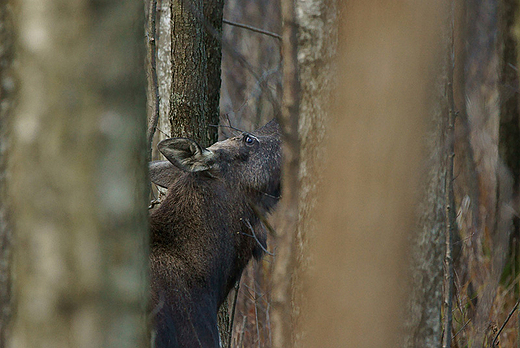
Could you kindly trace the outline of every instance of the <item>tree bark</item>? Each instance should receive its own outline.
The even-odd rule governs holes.
[[[147,247],[148,236],[146,168],[144,57],[142,2],[134,0],[107,2],[52,0],[19,1],[18,33],[20,52],[20,102],[12,128],[14,141],[11,171],[12,181],[10,186],[17,240],[15,257],[17,305],[11,347],[145,347],[149,345],[146,304],[149,291],[147,279],[148,268]]]
[[[283,0],[282,6],[283,70],[282,112],[278,118],[281,126],[283,138],[282,149],[283,156],[282,177],[282,197],[277,215],[276,255],[274,261],[272,275],[273,288],[271,293],[272,309],[271,313],[273,333],[273,347],[293,347],[294,343],[293,279],[292,272],[296,266],[297,256],[294,241],[297,231],[298,215],[300,152],[300,138],[298,133],[300,102],[301,95],[297,55],[298,53],[297,34],[298,30],[295,4],[294,0]]]
[[[326,157],[316,216],[320,230],[309,247],[313,264],[306,278],[305,286],[308,302],[304,324],[304,347],[402,347],[402,328],[405,275],[403,270],[409,258],[408,239],[416,232],[414,215],[418,187],[423,177],[422,163],[426,130],[431,124],[429,87],[437,65],[436,54],[440,37],[439,32],[442,5],[438,3],[411,3],[403,1],[390,4],[367,0],[350,2],[345,7],[339,31],[338,88],[331,117],[327,122]],[[435,192],[431,198],[435,200],[428,211],[432,221],[443,221],[442,216],[436,216],[438,205],[443,213],[444,205],[437,203],[438,197]],[[439,243],[440,257],[434,265],[436,270],[442,270],[442,243]],[[428,232],[424,226],[421,237]],[[431,347],[419,344],[415,347]],[[442,271],[439,280],[442,285]]]
[[[410,259],[411,275],[411,286],[404,324],[407,333],[404,337],[403,347],[411,348],[416,347],[440,347],[442,335],[441,313],[443,294],[443,264],[445,253],[446,209],[446,140],[445,135],[448,124],[448,111],[445,99],[446,74],[444,69],[438,69],[442,71],[435,84],[434,108],[430,110],[431,116],[426,138],[426,169],[422,174],[421,198],[416,211],[418,218],[415,234],[412,239]]]
[[[326,120],[330,117],[332,93],[337,83],[335,59],[337,54],[338,26],[338,9],[336,0],[296,0],[298,29],[298,56],[299,76],[301,88],[301,98],[299,114],[300,160],[299,176],[300,184],[298,203],[298,227],[294,242],[297,258],[294,272],[294,304],[293,310],[295,314],[295,346],[300,347],[302,335],[299,329],[301,322],[300,314],[304,309],[306,300],[302,285],[302,278],[310,266],[309,244],[312,244],[318,232],[316,209],[321,204],[317,201],[319,188],[322,184],[321,178],[325,155],[324,145]]]
[[[10,210],[7,192],[7,179],[8,175],[7,170],[10,147],[10,128],[11,116],[14,106],[14,101],[15,83],[12,68],[14,45],[14,30],[13,25],[12,10],[10,2],[6,0],[0,1],[0,348],[6,347],[10,321],[12,311],[11,290],[11,265],[12,243],[12,229],[10,221]]]
[[[221,42],[223,0],[215,3],[199,0],[195,1],[173,0],[170,5],[171,21],[171,89],[168,94],[169,102],[169,109],[168,120],[171,126],[172,136],[181,137],[189,137],[197,141],[203,146],[208,146],[217,140],[217,129],[209,125],[218,125],[219,117],[219,111],[218,107],[220,90]]]

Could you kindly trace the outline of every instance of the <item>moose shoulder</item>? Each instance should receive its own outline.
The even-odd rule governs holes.
[[[169,160],[150,163],[150,175],[153,182],[169,189],[163,203],[150,215],[152,311],[155,323],[155,347],[218,347],[217,311],[250,259],[261,256],[266,242],[265,230],[260,227],[258,213],[265,214],[273,208],[279,198],[281,161],[280,132],[278,124],[273,120],[258,130],[219,142],[205,149],[192,140],[183,138],[167,139],[158,144],[158,149]]]

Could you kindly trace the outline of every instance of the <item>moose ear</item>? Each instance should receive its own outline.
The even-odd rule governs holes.
[[[203,148],[194,141],[186,138],[172,138],[161,141],[158,145],[159,151],[174,165],[178,168],[190,172],[195,172],[204,171],[209,169],[215,164],[214,156],[215,156],[213,152],[207,149]]]
[[[175,179],[179,174],[180,170],[168,161],[154,161],[149,163],[149,170],[150,180],[155,184],[164,188],[169,188],[173,183]]]

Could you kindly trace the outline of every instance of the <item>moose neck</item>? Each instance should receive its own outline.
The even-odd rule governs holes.
[[[170,189],[167,196],[161,205],[151,216],[151,238],[152,254],[156,257],[171,259],[175,266],[180,263],[189,265],[194,278],[203,279],[202,287],[217,288],[219,304],[238,278],[241,272],[253,255],[262,254],[255,250],[260,246],[253,230],[259,220],[244,197],[237,197],[237,190],[233,190],[222,181],[215,185],[215,179],[192,173],[184,173]]]

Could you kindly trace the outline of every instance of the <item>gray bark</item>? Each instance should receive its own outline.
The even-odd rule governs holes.
[[[197,141],[203,146],[208,146],[217,140],[217,128],[209,126],[219,124],[219,114],[221,61],[223,1],[212,2],[208,1],[158,0],[155,22],[156,28],[156,53],[159,100],[159,113],[157,141],[169,137],[189,137]],[[149,107],[149,119],[154,111]],[[149,91],[149,99],[155,97]],[[149,105],[153,104],[155,100],[149,100]]]
[[[11,347],[145,347],[149,345],[146,308],[148,285],[146,189],[145,92],[143,68],[144,44],[142,2],[134,0],[107,2],[52,0],[19,1],[18,33],[20,52],[20,102],[12,127],[14,142],[12,158],[10,196],[13,201],[13,217],[17,236],[15,259],[17,305]]]
[[[445,84],[441,79],[436,85],[437,102],[426,139],[427,169],[424,174],[424,182],[420,202],[417,208],[419,219],[416,229],[416,234],[412,240],[410,263],[411,267],[411,290],[406,311],[405,332],[403,347],[429,347],[434,348],[440,346],[442,337],[441,312],[443,289],[443,263],[445,251],[445,234],[446,224],[445,206],[446,154],[444,133],[447,125],[447,109],[441,98]]]
[[[219,120],[220,71],[221,59],[221,40],[223,1],[214,4],[209,1],[197,1],[173,0],[170,5],[170,10],[172,27],[170,36],[171,40],[171,89],[168,94],[169,104],[168,120],[171,126],[172,136],[189,137],[197,141],[203,146],[208,146],[217,140],[217,129],[209,125],[217,125]]]

